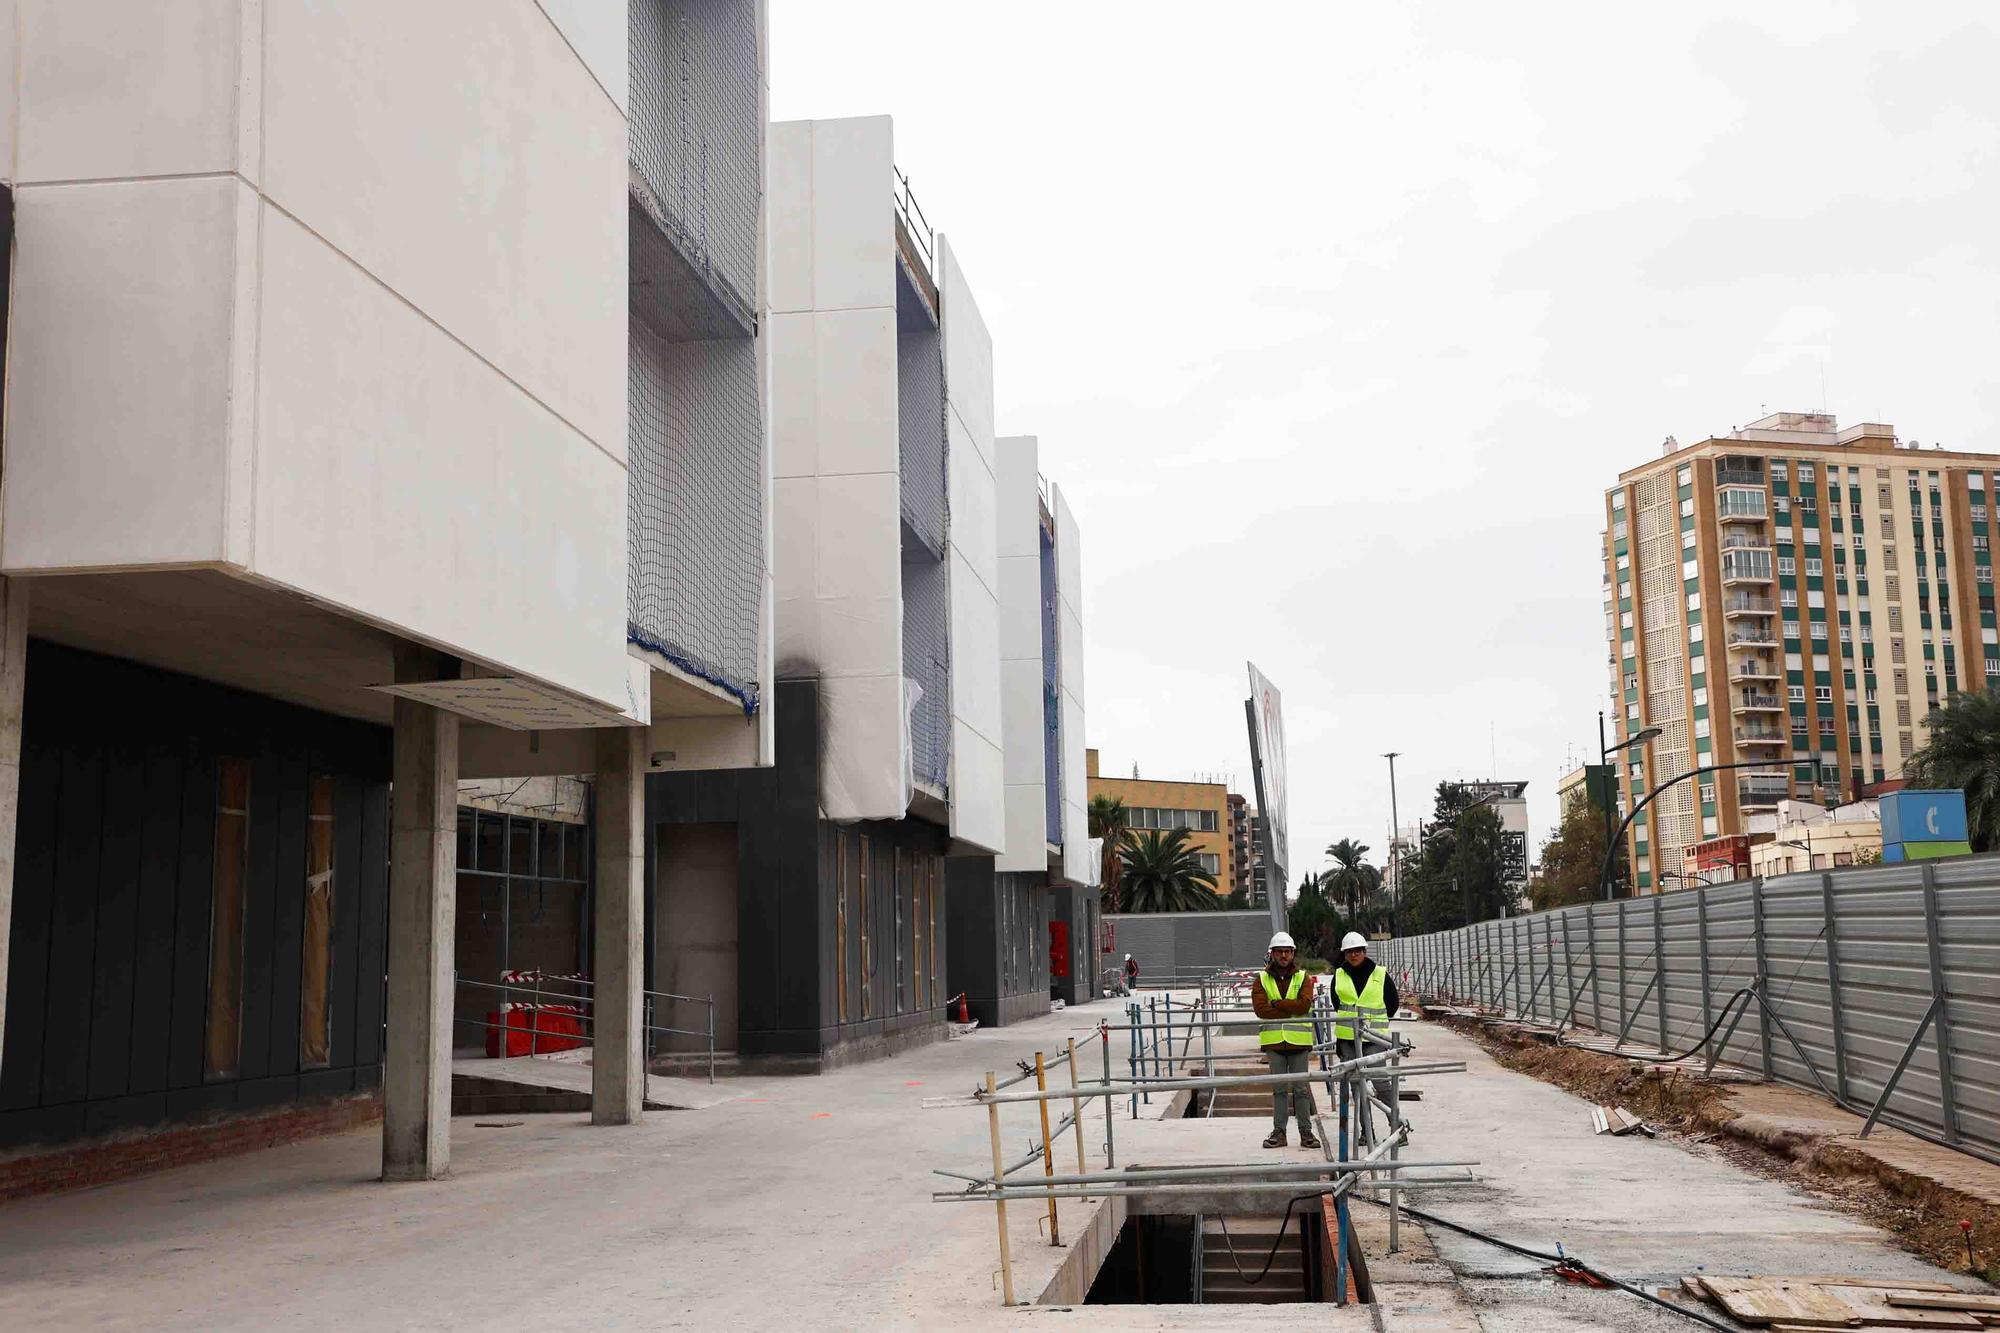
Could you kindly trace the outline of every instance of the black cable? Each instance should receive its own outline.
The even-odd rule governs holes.
[[[1237,1259],[1232,1240],[1228,1235],[1225,1220],[1218,1216],[1227,1249],[1238,1278],[1248,1285],[1254,1285],[1262,1281],[1273,1265],[1276,1255],[1283,1244],[1293,1211],[1297,1203],[1307,1199],[1317,1198],[1328,1191],[1297,1195],[1289,1200],[1280,1228],[1263,1266],[1255,1278],[1245,1275]]]
[[[1530,1249],[1403,1204],[1400,1211],[1426,1222],[1526,1257],[1565,1266],[1588,1275],[1668,1311],[1725,1333],[1736,1333],[1735,1329],[1702,1313],[1670,1302],[1603,1272],[1571,1256],[1563,1254],[1551,1254]],[[1383,1207],[1391,1207],[1387,1201],[1361,1196],[1367,1201]]]
[[[1738,1001],[1757,994],[1755,986],[1745,986],[1731,995],[1714,1021],[1695,1045],[1680,1053],[1652,1056],[1622,1051],[1615,1052],[1616,1057],[1644,1063],[1665,1064],[1689,1058],[1707,1046],[1716,1033],[1729,1018]],[[1577,1046],[1573,1049],[1593,1049],[1586,1047]],[[1560,1045],[1571,1045],[1565,1042]]]

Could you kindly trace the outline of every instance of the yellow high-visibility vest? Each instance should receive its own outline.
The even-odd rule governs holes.
[[[1384,991],[1386,976],[1384,969],[1378,964],[1371,971],[1367,981],[1360,992],[1356,992],[1350,974],[1343,969],[1336,969],[1334,979],[1338,1013],[1354,1013],[1364,1025],[1379,1026],[1386,1020],[1385,995]],[[1336,1017],[1335,1034],[1338,1039],[1355,1040],[1356,1032],[1352,1024],[1342,1023]]]
[[[1314,1029],[1311,1021],[1265,1022],[1260,1033],[1260,1047],[1270,1047],[1282,1045],[1297,1045],[1309,1048],[1314,1045]],[[1299,998],[1306,975],[1302,969],[1294,972],[1288,983],[1287,993],[1281,997],[1276,982],[1267,971],[1260,971],[1259,980],[1268,999],[1276,1001],[1282,998],[1289,1001]]]

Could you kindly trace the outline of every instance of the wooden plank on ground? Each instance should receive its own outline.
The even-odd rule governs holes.
[[[1750,1324],[1790,1323],[1821,1328],[1855,1327],[1861,1322],[1857,1312],[1838,1296],[1814,1283],[1795,1283],[1783,1278],[1733,1278],[1704,1275],[1701,1282],[1731,1316]]]
[[[1979,1320],[1972,1314],[1954,1310],[1898,1307],[1889,1303],[1885,1289],[1847,1286],[1827,1286],[1819,1288],[1847,1304],[1868,1328],[1973,1329],[1981,1327]]]
[[[1885,1290],[1885,1299],[1891,1306],[1963,1311],[1977,1313],[2000,1314],[2000,1297],[1955,1291],[1942,1292],[1901,1288]]]

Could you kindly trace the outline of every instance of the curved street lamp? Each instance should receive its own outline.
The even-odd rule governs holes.
[[[1609,844],[1599,879],[1599,898],[1610,902],[1611,879],[1618,843],[1635,818],[1658,796],[1672,787],[1688,779],[1708,773],[1754,767],[1771,767],[1771,760],[1759,759],[1698,767],[1670,779],[1649,791],[1634,807],[1618,826]]]

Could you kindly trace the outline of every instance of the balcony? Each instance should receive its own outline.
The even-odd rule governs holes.
[[[1773,774],[1751,774],[1740,779],[1738,786],[1739,804],[1746,807],[1754,806],[1771,807],[1789,796],[1789,784],[1786,776]]]
[[[1733,556],[1725,553],[1721,573],[1721,580],[1725,586],[1748,583],[1771,583],[1774,578],[1772,562],[1768,555],[1761,559],[1748,558],[1746,553]]]
[[[1723,536],[1718,545],[1724,550],[1750,549],[1755,550],[1768,550],[1772,546],[1769,537],[1761,533],[1733,532]]]
[[[1744,485],[1761,486],[1765,484],[1765,479],[1761,469],[1739,465],[1718,464],[1715,472],[1717,485]]]
[[[1725,600],[1723,607],[1725,618],[1733,618],[1749,615],[1768,617],[1774,615],[1777,609],[1776,605],[1768,598],[1738,597]]]
[[[1761,627],[1749,626],[1731,633],[1727,637],[1727,643],[1730,649],[1776,649],[1779,645],[1774,632],[1767,626]]]
[[[1717,510],[1719,519],[1724,522],[1764,521],[1769,517],[1765,494],[1761,491],[1725,490],[1718,493]]]
[[[1739,745],[1774,745],[1783,746],[1789,744],[1789,738],[1785,732],[1768,728],[1746,728],[1738,729],[1735,739]]]
[[[1775,694],[1765,694],[1747,690],[1732,702],[1732,712],[1738,714],[1752,712],[1783,712],[1785,707],[1783,699]]]
[[[1752,658],[1739,663],[1729,674],[1738,679],[1747,681],[1762,680],[1775,680],[1780,678],[1780,668],[1774,662]]]

